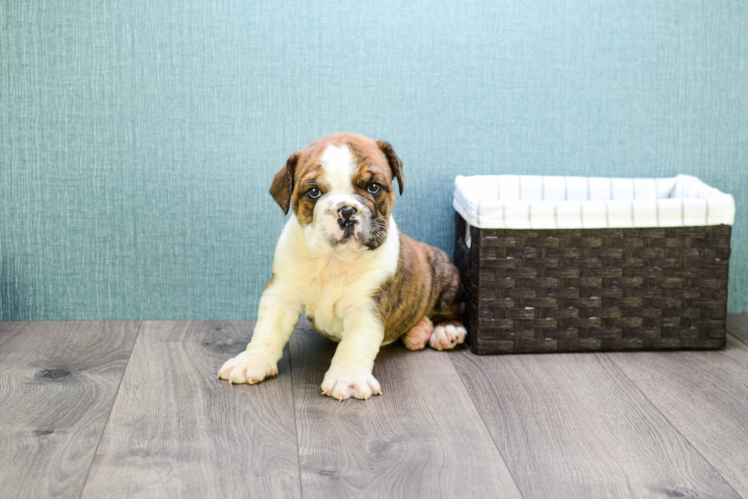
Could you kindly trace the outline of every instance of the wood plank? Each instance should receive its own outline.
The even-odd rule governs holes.
[[[140,325],[136,322],[0,322],[0,497],[76,497],[80,495],[135,340]]]
[[[366,401],[348,400],[341,402],[321,395],[320,385],[337,345],[315,333],[305,321],[298,327],[291,340],[291,358],[298,430],[303,494],[307,497],[515,497],[520,495],[515,485],[446,353],[429,350],[410,352],[401,345],[382,348],[373,372],[381,384],[383,393]]]
[[[727,316],[727,328],[729,332],[740,340],[745,344],[748,345],[748,314],[732,314]]]
[[[280,375],[256,386],[232,386],[216,379],[217,371],[225,360],[243,350],[250,339],[254,321],[202,321],[198,322],[144,322],[83,493],[83,497],[300,497],[299,474],[290,372],[287,351],[279,365]]]
[[[604,354],[567,354],[479,356],[463,351],[452,354],[452,358],[522,493],[527,497],[735,497],[736,493],[693,447],[632,384]]]
[[[611,358],[644,395],[649,399],[720,473],[742,497],[748,497],[748,347],[729,335],[726,348],[720,351],[688,351],[664,353],[610,354]]]

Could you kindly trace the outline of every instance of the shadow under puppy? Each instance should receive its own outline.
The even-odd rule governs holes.
[[[349,133],[338,133],[321,138],[291,156],[274,178],[270,192],[286,215],[291,207],[293,212],[278,241],[272,268],[273,275],[261,298],[257,322],[252,339],[245,351],[225,363],[217,376],[232,383],[256,383],[277,372],[277,363],[301,314],[308,316],[316,330],[339,344],[321,386],[323,393],[340,400],[352,397],[363,399],[381,393],[380,385],[371,372],[380,347],[403,337],[404,344],[411,350],[423,349],[427,343],[434,349],[451,349],[465,340],[466,330],[457,319],[464,309],[458,271],[445,252],[410,238],[399,231],[391,214],[396,196],[392,180],[397,179],[401,195],[403,190],[402,163],[388,143]]]

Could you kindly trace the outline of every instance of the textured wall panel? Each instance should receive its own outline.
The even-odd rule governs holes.
[[[737,198],[738,222],[734,229],[730,311],[748,312],[748,220],[745,216],[748,164],[748,2],[675,0],[614,1],[353,2],[127,1],[4,1],[0,2],[0,319],[253,318],[269,271],[274,244],[285,220],[267,193],[271,179],[289,154],[324,134],[346,129],[391,142],[405,163],[406,188],[395,213],[401,228],[413,236],[451,251],[454,220],[450,203],[455,173],[474,173],[668,177],[680,172],[695,175]]]

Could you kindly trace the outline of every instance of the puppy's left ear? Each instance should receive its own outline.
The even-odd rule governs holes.
[[[291,155],[284,166],[275,176],[270,189],[270,193],[278,204],[287,216],[291,202],[292,195],[294,187],[294,179],[296,166],[299,158],[298,152]]]
[[[377,141],[377,145],[384,154],[392,171],[393,177],[397,178],[399,186],[399,192],[402,196],[404,185],[402,167],[402,163],[401,161],[389,143],[382,141]]]

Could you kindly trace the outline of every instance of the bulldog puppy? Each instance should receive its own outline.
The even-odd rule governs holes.
[[[402,163],[388,143],[349,133],[339,133],[318,139],[300,152],[292,154],[273,180],[270,193],[286,214],[291,207],[293,213],[277,242],[271,278],[261,298],[257,324],[247,350],[227,361],[217,375],[233,384],[253,384],[277,373],[277,363],[301,314],[308,316],[316,330],[339,344],[321,386],[323,393],[340,400],[352,397],[366,400],[373,394],[381,394],[380,385],[371,372],[380,347],[403,337],[404,344],[411,350],[423,349],[427,343],[436,350],[453,348],[464,341],[467,331],[457,319],[464,310],[458,271],[444,251],[413,240],[399,231],[391,215],[396,195],[392,180],[397,178],[400,195],[403,190]]]

